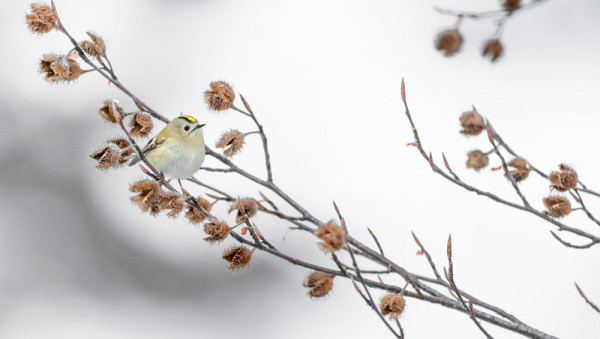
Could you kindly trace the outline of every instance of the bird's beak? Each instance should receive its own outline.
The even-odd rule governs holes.
[[[202,127],[206,125],[204,124],[199,124],[195,126],[194,130],[202,128]]]

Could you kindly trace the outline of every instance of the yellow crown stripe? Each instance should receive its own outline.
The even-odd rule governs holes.
[[[186,120],[192,123],[196,122],[196,119],[190,116],[186,115],[183,115],[178,117],[179,118],[181,118]]]

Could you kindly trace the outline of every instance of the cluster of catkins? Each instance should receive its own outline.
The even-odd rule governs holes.
[[[576,187],[578,180],[577,172],[571,167],[565,164],[559,164],[559,171],[555,171],[550,174],[549,178],[551,190],[561,192],[565,192]],[[482,116],[474,109],[473,110],[462,114],[459,119],[462,129],[460,133],[469,136],[479,135],[486,128],[486,124]],[[551,195],[544,198],[543,202],[546,208],[545,213],[551,217],[558,218],[565,216],[571,212],[571,205],[569,201],[566,197],[559,195]],[[507,165],[510,169],[508,173],[516,183],[518,183],[528,178],[531,168],[525,159],[517,157],[508,162]],[[493,150],[485,153],[479,150],[474,150],[469,152],[466,164],[467,167],[478,171],[488,166],[489,162],[488,156]]]

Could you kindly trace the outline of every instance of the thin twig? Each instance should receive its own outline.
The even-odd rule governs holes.
[[[576,288],[579,293],[590,306],[596,311],[600,313],[600,308],[588,299],[582,290],[575,281],[575,284]]]

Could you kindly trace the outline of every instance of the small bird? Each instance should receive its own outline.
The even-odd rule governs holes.
[[[203,133],[201,129],[206,124],[201,124],[193,117],[186,115],[181,115],[171,121],[153,138],[143,147],[142,151],[146,158],[162,176],[178,179],[180,185],[182,179],[190,178],[201,166],[205,157],[205,147]],[[129,163],[129,167],[140,161],[139,155],[135,155]],[[188,193],[181,187],[183,194]]]

